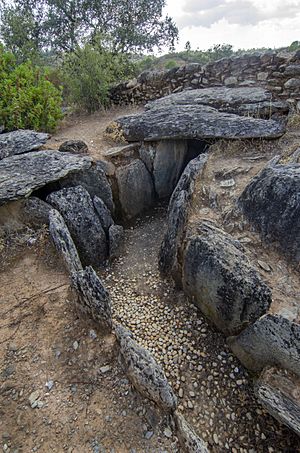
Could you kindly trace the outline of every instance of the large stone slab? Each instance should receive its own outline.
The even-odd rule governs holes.
[[[184,452],[189,453],[209,453],[206,443],[197,435],[193,429],[188,423],[184,417],[180,413],[176,412],[174,416],[175,425],[176,429],[176,435],[180,444],[180,445]]]
[[[183,288],[186,293],[209,319],[227,336],[239,332],[249,324],[256,320],[267,311],[271,303],[271,291],[258,274],[247,258],[240,243],[231,236],[218,228],[211,222],[203,221],[198,223],[186,237],[186,247],[182,258],[183,264]]]
[[[116,120],[120,132],[127,141],[153,141],[165,139],[238,139],[261,138],[271,139],[280,137],[285,131],[285,127],[284,123],[278,121],[254,118],[247,116],[241,116],[231,113],[222,112],[212,106],[190,104],[188,105],[169,104],[155,106],[145,112],[130,116],[123,117]]]
[[[0,206],[8,202],[29,196],[34,191],[48,184],[61,179],[70,173],[74,173],[91,167],[91,159],[87,157],[82,158],[74,155],[47,150],[49,151],[37,151],[10,157],[0,161]]]
[[[265,117],[269,118],[272,113],[281,113],[286,114],[289,110],[289,106],[287,102],[283,101],[277,101],[273,100],[273,95],[268,91],[260,87],[238,87],[234,88],[222,87],[212,87],[185,91],[178,93],[169,95],[149,103],[145,106],[146,110],[175,105],[205,105],[213,107],[222,112],[233,113],[240,115],[250,114],[256,117]]]
[[[255,392],[261,404],[267,409],[270,414],[280,422],[285,424],[297,434],[300,436],[300,379],[281,370],[272,368],[264,371],[257,383],[255,387]]]
[[[144,163],[140,159],[136,159],[128,164],[118,168],[116,171],[116,177],[118,186],[119,198],[120,203],[124,216],[131,219],[154,204],[154,189],[151,176]]]
[[[111,302],[109,294],[99,278],[93,268],[89,266],[84,269],[72,274],[72,286],[75,298],[75,302],[77,310],[88,318],[96,322],[97,326],[102,328],[105,331],[111,331],[112,327],[112,311]]]
[[[179,249],[182,247],[184,233],[187,220],[190,200],[193,193],[195,181],[197,177],[201,177],[201,173],[204,169],[208,156],[207,154],[203,154],[189,162],[182,175],[171,197],[168,208],[168,212],[167,229],[160,249],[159,258],[159,268],[161,273],[165,275],[172,275],[177,284],[181,285],[181,270],[178,258]]]
[[[300,376],[300,325],[293,322],[279,315],[267,314],[259,319],[252,325],[247,328],[236,337],[228,338],[228,343],[234,353],[247,368],[256,372],[268,366],[277,366],[285,368]]]
[[[59,252],[64,262],[67,269],[71,275],[75,272],[82,270],[82,265],[76,248],[69,231],[67,226],[65,223],[63,218],[60,213],[56,210],[52,209],[49,214],[49,228],[50,234],[58,252]]]
[[[67,225],[78,251],[84,265],[93,265],[98,267],[104,263],[108,256],[108,246],[106,236],[98,216],[94,208],[93,202],[88,192],[80,186],[63,189],[52,193],[47,197],[47,201],[57,209],[63,217]]]
[[[132,337],[131,332],[119,324],[116,328],[116,336],[120,346],[120,354],[126,374],[133,385],[143,396],[156,403],[160,408],[166,412],[174,412],[177,406],[177,399],[162,369],[147,350],[141,347]]]
[[[294,163],[284,165],[276,164],[276,161],[271,161],[268,166],[259,173],[244,190],[239,199],[239,203],[245,215],[266,240],[274,241],[278,241],[284,254],[290,257],[298,263],[300,260],[300,164]]]
[[[10,156],[26,153],[35,150],[39,149],[43,145],[44,145],[49,138],[49,134],[43,133],[39,133],[34,131],[28,130],[19,130],[11,132],[0,134],[0,160]]]

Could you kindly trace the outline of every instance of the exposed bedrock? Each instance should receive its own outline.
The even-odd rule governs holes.
[[[82,270],[82,265],[76,248],[67,226],[63,218],[60,213],[56,210],[52,209],[49,214],[49,231],[57,250],[60,254],[64,262],[67,269],[71,275],[75,272]]]
[[[267,285],[263,282],[243,251],[242,245],[230,235],[218,228],[211,222],[202,221],[195,225],[192,231],[188,232],[185,239],[186,243],[183,255],[182,276],[183,287],[186,293],[209,319],[223,332],[228,335],[241,331],[245,327],[267,311],[271,303],[271,292]]]
[[[47,201],[57,209],[63,217],[67,225],[84,265],[92,265],[99,266],[104,263],[108,256],[108,249],[106,235],[101,224],[101,222],[94,208],[93,202],[88,192],[80,186],[63,189],[52,193],[47,197]]]
[[[135,159],[128,164],[116,169],[116,177],[118,188],[118,194],[119,200],[124,216],[128,218],[134,217],[144,210],[153,205],[154,199],[154,188],[151,176],[144,163],[140,159]]]
[[[17,155],[25,153],[39,149],[43,145],[44,145],[50,136],[45,133],[39,133],[34,131],[28,130],[18,130],[13,132],[3,133],[0,136],[0,160],[6,158],[10,156]]]
[[[7,158],[0,161],[0,205],[29,196],[32,192],[45,186],[50,183],[58,181],[71,173],[75,173],[81,170],[85,170],[91,167],[91,158],[87,157],[80,157],[66,153],[62,153],[55,151],[36,151]]]
[[[274,241],[278,242],[284,254],[290,257],[296,262],[300,262],[300,164],[294,163],[283,165],[277,163],[273,160],[269,164],[259,175],[255,177],[245,189],[239,199],[239,205],[247,218],[261,234],[265,240]]]
[[[300,379],[283,370],[279,370],[275,368],[271,368],[264,371],[260,377],[255,387],[255,392],[258,399],[263,406],[267,409],[270,414],[280,422],[283,423],[296,432],[300,437]]]
[[[96,322],[97,326],[106,331],[110,331],[112,327],[112,314],[111,303],[109,294],[103,285],[93,268],[90,266],[82,270],[72,273],[72,285],[76,307],[79,312],[89,318]]]
[[[160,249],[159,258],[159,268],[162,274],[166,275],[170,274],[179,285],[181,285],[181,277],[180,260],[178,256],[182,247],[186,223],[188,219],[188,214],[189,204],[193,191],[196,178],[201,176],[205,166],[208,156],[207,154],[203,154],[189,162],[182,175],[173,193],[169,203],[168,211],[167,230],[165,234],[163,242]]]
[[[252,325],[248,327],[237,336],[228,339],[228,343],[234,353],[247,368],[254,371],[261,371],[264,367],[273,365],[285,368],[300,376],[300,325],[285,318],[279,315],[267,314],[259,319]]]
[[[120,358],[126,373],[133,386],[145,397],[157,404],[162,410],[168,413],[176,410],[177,404],[177,399],[162,369],[157,363],[149,352],[138,344],[132,337],[132,333],[122,326],[118,325],[115,330],[116,336],[120,346]]]
[[[219,87],[212,88],[206,88],[189,90],[163,97],[153,102],[150,102],[145,106],[146,110],[175,105],[205,105],[213,107],[221,112],[234,113],[240,115],[248,115],[260,118],[269,118],[274,113],[288,114],[289,106],[286,101],[273,100],[273,95],[268,91],[260,87],[241,87],[237,88]]]

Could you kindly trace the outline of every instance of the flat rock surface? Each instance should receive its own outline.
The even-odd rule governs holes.
[[[272,100],[272,93],[260,87],[240,87],[236,88],[220,87],[207,88],[185,91],[167,96],[149,103],[145,106],[146,110],[175,105],[205,105],[213,107],[224,112],[241,114],[250,113],[256,114],[256,117],[262,117],[273,112],[278,112],[287,113],[289,109],[288,104],[284,101],[276,101]]]
[[[43,133],[39,133],[34,131],[28,130],[19,130],[11,132],[0,134],[0,160],[10,156],[26,153],[35,150],[39,149],[50,138],[49,134]]]
[[[91,164],[91,159],[87,157],[82,158],[71,154],[48,150],[46,151],[37,151],[12,157],[5,159],[0,162],[0,206],[8,202],[29,196],[34,191],[50,183],[60,179],[71,173],[90,168]]]
[[[270,139],[280,137],[285,131],[285,127],[283,123],[272,120],[258,119],[247,116],[241,116],[231,113],[222,112],[211,106],[190,104],[188,105],[174,105],[170,104],[156,107],[137,115],[120,118],[116,121],[125,139],[129,141],[172,139],[200,139],[223,138],[227,139],[268,138]]]

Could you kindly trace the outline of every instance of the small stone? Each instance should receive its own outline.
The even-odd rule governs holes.
[[[183,398],[183,395],[184,393],[182,388],[180,388],[178,394],[180,398]]]
[[[147,431],[145,435],[145,438],[148,440],[150,440],[154,434],[154,432],[152,431]]]
[[[105,366],[104,366],[100,368],[101,373],[105,374],[106,373],[110,371],[111,370],[111,366],[107,365]]]
[[[165,437],[170,438],[172,437],[172,432],[170,428],[166,428],[164,431],[164,433]]]
[[[46,384],[45,384],[49,391],[51,391],[54,385],[54,381],[52,380],[48,380],[50,381],[46,382]]]
[[[73,346],[74,351],[75,351],[79,348],[79,344],[78,341],[74,341]]]
[[[218,446],[219,442],[218,435],[215,433],[213,435],[213,439],[216,445],[217,444]]]
[[[189,400],[187,403],[189,409],[193,409],[194,407],[193,403]]]
[[[268,264],[263,261],[258,260],[258,264],[261,268],[267,272],[271,272],[271,268]]]
[[[220,182],[220,187],[225,188],[229,188],[234,187],[236,183],[235,183],[234,179],[231,179],[227,180]]]
[[[38,390],[33,392],[32,392],[29,397],[29,402],[31,406],[32,407],[35,403],[39,397],[40,393]]]

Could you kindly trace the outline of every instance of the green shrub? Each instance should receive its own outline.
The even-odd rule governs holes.
[[[39,131],[53,131],[62,117],[61,105],[62,103],[61,90],[55,87],[47,78],[47,74],[44,70],[33,65],[29,62],[17,65],[15,58],[11,53],[6,52],[0,46],[0,122],[7,130],[22,129],[33,129]]]
[[[111,85],[130,77],[134,72],[134,66],[127,55],[123,54],[115,54],[103,48],[97,40],[94,44],[87,44],[82,48],[78,48],[73,52],[66,56],[63,64],[64,84],[64,94],[67,100],[73,103],[82,109],[86,110],[90,113],[95,111],[103,107],[107,107],[109,103],[109,99],[108,95]]]
[[[165,69],[172,69],[178,66],[179,65],[175,62],[177,61],[171,60],[169,60],[165,65]]]

